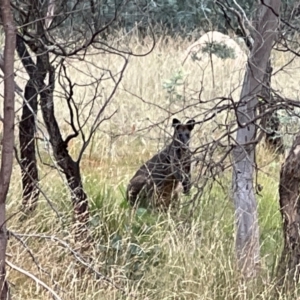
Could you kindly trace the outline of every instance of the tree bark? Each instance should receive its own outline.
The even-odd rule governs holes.
[[[277,110],[272,113],[266,115],[262,118],[261,123],[262,128],[266,130],[265,139],[266,144],[268,148],[278,153],[284,154],[284,150],[282,137],[276,136],[279,130],[280,125],[280,121],[278,117]],[[269,58],[263,81],[262,91],[261,92],[261,96],[263,99],[263,103],[258,107],[261,114],[268,108],[275,104],[275,100],[271,92],[271,81],[272,73],[273,69],[271,65],[271,61]]]
[[[37,69],[37,85],[40,95],[40,103],[43,117],[47,130],[55,159],[58,165],[62,170],[66,177],[71,194],[71,198],[74,210],[74,222],[75,240],[80,242],[81,249],[85,249],[89,247],[90,238],[88,228],[89,213],[88,206],[88,199],[86,194],[84,191],[81,178],[79,161],[74,161],[68,152],[68,144],[62,137],[59,126],[55,117],[54,108],[53,95],[55,84],[55,69],[50,63],[49,53],[42,45],[40,41],[36,41],[37,51],[37,61],[36,65]],[[43,29],[42,22],[39,21],[37,31],[38,36],[43,37],[45,30]],[[45,85],[44,80],[48,72],[49,81],[48,85]]]
[[[31,78],[33,84],[36,88],[40,96],[40,101],[43,118],[48,132],[55,159],[58,165],[62,170],[66,177],[71,194],[74,209],[75,225],[75,231],[76,239],[82,241],[88,241],[89,239],[87,227],[87,223],[89,218],[88,203],[87,196],[84,191],[81,178],[79,162],[73,160],[68,151],[68,144],[63,139],[54,112],[53,94],[55,81],[55,71],[49,62],[49,55],[44,49],[40,49],[37,45],[37,61],[36,65],[27,51],[23,39],[19,36],[17,37],[18,45],[24,54],[22,62],[28,74],[36,74]],[[44,81],[48,72],[49,78],[49,83],[47,86]]]
[[[72,159],[68,152],[68,145],[63,139],[57,122],[54,113],[53,93],[55,78],[55,71],[53,66],[49,66],[49,85],[45,86],[43,80],[38,82],[41,98],[41,105],[43,118],[50,138],[50,143],[52,147],[55,159],[57,161],[58,165],[63,171],[66,177],[71,193],[71,197],[74,209],[75,225],[75,235],[76,239],[85,242],[89,242],[89,237],[87,227],[87,223],[89,218],[88,203],[87,195],[84,192],[81,178],[79,162]],[[46,69],[45,63],[50,61],[47,58],[38,55],[37,61],[38,69]],[[89,245],[81,245],[85,247]]]
[[[256,32],[254,29],[254,43],[249,57],[237,113],[237,117],[238,127],[236,141],[237,143],[233,151],[233,196],[235,207],[236,229],[236,252],[239,269],[245,277],[251,277],[256,276],[260,259],[259,233],[256,198],[255,197],[253,183],[253,177],[255,161],[255,150],[256,126],[254,122],[250,122],[255,118],[258,104],[257,96],[261,90],[261,85],[270,55],[272,44],[276,36],[276,30],[278,26],[278,17],[281,1],[279,0],[266,0],[261,4],[260,11],[259,24]]]
[[[300,270],[299,271],[300,257],[300,199],[299,201],[300,188],[300,134],[298,134],[286,159],[281,168],[279,189],[280,203],[280,208],[283,221],[284,247],[282,252],[281,259],[278,265],[277,273],[280,279],[279,284],[282,285],[286,277],[287,281],[287,285],[293,284],[297,284],[299,280]]]
[[[11,12],[9,0],[1,0],[1,14],[4,26],[5,34],[4,63],[4,93],[3,132],[0,177],[0,253],[0,287],[1,291],[0,298],[2,300],[10,299],[10,294],[8,284],[6,280],[6,272],[5,265],[7,241],[6,218],[6,199],[9,187],[12,172],[13,160],[14,136],[14,121],[15,113],[14,92],[15,88],[14,77],[14,55],[16,43],[16,35],[12,12]]]
[[[29,79],[26,85],[25,90],[21,120],[19,124],[19,135],[20,147],[21,167],[22,177],[23,195],[23,199],[22,203],[26,211],[32,211],[36,208],[39,195],[39,190],[36,184],[39,180],[36,156],[35,141],[35,120],[37,113],[37,100],[38,94],[34,82],[37,75],[37,69],[35,65],[29,64],[27,70],[29,77]],[[30,56],[20,36],[17,36],[17,52],[24,66],[26,64],[26,60],[29,60]]]

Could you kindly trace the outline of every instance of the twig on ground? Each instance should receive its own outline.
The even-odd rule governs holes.
[[[13,269],[23,274],[32,279],[38,284],[42,286],[52,294],[54,298],[58,300],[62,300],[62,298],[52,289],[49,286],[39,279],[34,275],[27,271],[17,266],[10,262],[11,261],[6,260],[6,264]]]

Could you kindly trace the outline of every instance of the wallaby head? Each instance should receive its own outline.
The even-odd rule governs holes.
[[[178,119],[174,118],[172,122],[172,127],[174,127],[174,142],[175,146],[183,148],[187,148],[189,145],[190,138],[191,134],[191,132],[193,129],[195,124],[195,120],[189,120],[186,124],[182,124]]]

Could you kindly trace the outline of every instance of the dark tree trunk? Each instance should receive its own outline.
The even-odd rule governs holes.
[[[280,279],[280,284],[281,286],[286,278],[287,286],[298,284],[300,272],[299,268],[300,260],[300,202],[299,198],[300,190],[300,134],[298,134],[286,159],[282,166],[280,174],[280,182],[279,189],[281,216],[282,214],[283,222],[284,246],[282,253],[281,259],[278,266],[278,275]]]
[[[280,128],[280,121],[278,117],[277,111],[274,111],[273,113],[266,115],[262,118],[261,123],[262,128],[266,130],[265,141],[268,148],[272,150],[282,154],[284,151],[282,137],[277,136]],[[271,78],[273,69],[271,65],[271,60],[269,59],[263,81],[263,84],[261,94],[263,102],[260,106],[260,114],[270,107],[275,104],[275,100],[271,92]]]
[[[28,71],[29,79],[26,85],[25,90],[22,115],[19,127],[20,154],[21,160],[22,183],[23,187],[23,199],[22,203],[26,211],[31,211],[35,209],[39,195],[39,191],[36,184],[39,181],[35,145],[35,117],[37,113],[37,98],[38,94],[35,86],[34,85],[34,81],[37,75],[35,65],[31,65]],[[27,62],[24,62],[30,55],[20,37],[17,37],[17,52],[24,65]]]
[[[35,64],[29,54],[22,60],[24,66],[28,74],[36,74],[32,79],[33,85],[37,88],[40,98],[41,108],[44,121],[50,138],[50,143],[52,147],[55,159],[65,175],[69,186],[74,209],[75,225],[75,233],[78,240],[84,240],[88,241],[88,237],[87,224],[89,217],[87,196],[84,191],[81,178],[79,162],[73,160],[68,151],[68,144],[63,139],[54,112],[53,94],[55,79],[55,70],[49,63],[49,54],[42,49],[37,56],[37,63]],[[23,48],[24,46],[23,52],[27,49],[21,37],[18,37],[18,41]],[[48,72],[49,78],[49,84],[45,85],[44,80]],[[37,46],[36,49],[40,49]]]
[[[49,85],[45,86],[43,80],[38,82],[41,98],[41,106],[43,117],[50,139],[50,143],[52,147],[55,159],[65,175],[71,192],[71,197],[74,209],[75,225],[75,232],[77,239],[83,241],[83,240],[88,241],[88,237],[87,224],[89,217],[87,196],[84,191],[81,178],[79,162],[74,161],[68,152],[68,146],[62,138],[60,130],[54,114],[53,94],[55,78],[55,71],[53,67],[49,65]],[[37,58],[38,69],[42,68],[46,71],[45,62],[48,62],[48,58],[42,57],[43,56]]]
[[[3,132],[1,158],[0,183],[0,264],[0,299],[3,300],[11,299],[8,284],[6,278],[6,270],[5,266],[6,258],[7,236],[6,223],[6,200],[12,172],[13,160],[14,138],[14,125],[15,111],[14,92],[15,88],[14,77],[14,57],[16,42],[15,25],[14,27],[13,16],[10,7],[10,1],[6,0],[0,1],[1,9],[1,15],[5,32],[4,63],[4,98],[3,121]]]

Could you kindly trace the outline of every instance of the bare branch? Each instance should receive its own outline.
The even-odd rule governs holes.
[[[54,17],[55,5],[55,0],[49,0],[47,12],[45,22],[45,29],[49,29],[49,27],[50,27]]]
[[[52,289],[46,284],[35,276],[29,272],[15,265],[6,259],[6,264],[13,269],[25,275],[33,280],[38,284],[45,288],[54,298],[58,300],[62,300],[62,298]]]
[[[91,264],[89,263],[76,251],[66,242],[54,236],[41,234],[26,234],[13,232],[14,236],[23,237],[33,238],[46,239],[57,243],[67,249],[80,264],[92,272],[97,275],[97,279],[100,279],[122,292],[122,294],[130,296],[134,298],[137,298],[133,295],[128,295],[124,289],[113,282],[111,279],[97,271],[97,270],[93,268]]]

